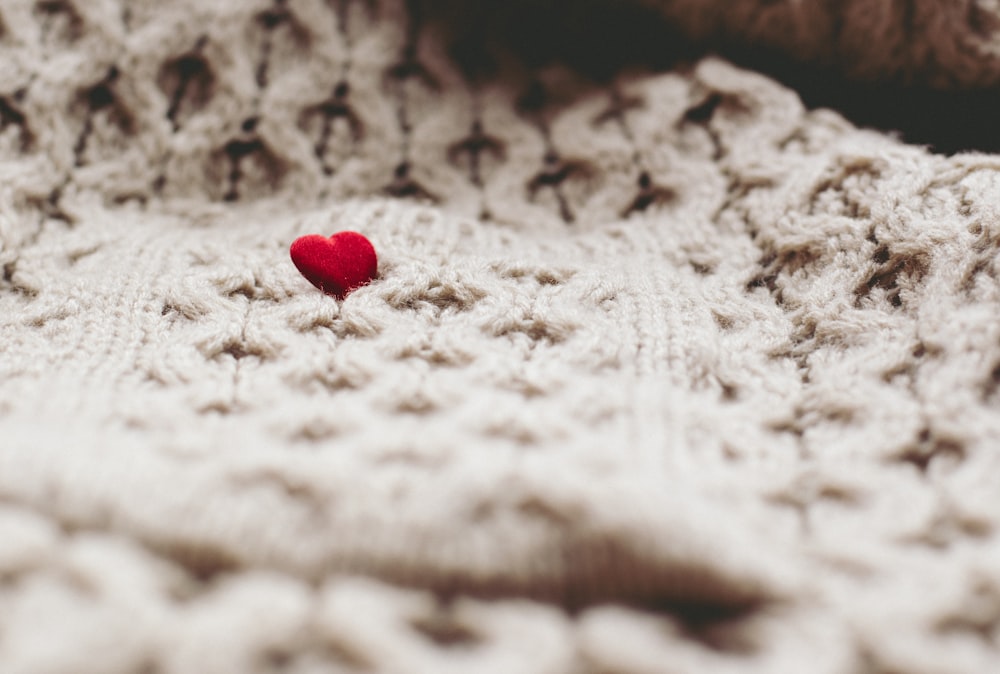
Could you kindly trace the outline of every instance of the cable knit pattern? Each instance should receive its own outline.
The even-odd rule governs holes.
[[[832,110],[805,108],[792,90],[713,56],[670,64],[631,63],[594,71],[525,48],[483,14],[445,2],[316,0],[248,1],[0,0],[0,669],[6,674],[211,674],[364,672],[679,673],[983,674],[1000,661],[1000,493],[994,488],[1000,465],[1000,158],[984,154],[935,155],[880,132],[855,128]],[[939,46],[861,40],[891,31],[888,17],[862,15],[860,2],[650,3],[684,33],[770,41],[808,61],[838,50],[845,73],[955,85],[996,84],[997,62],[984,56],[973,73]],[[298,235],[351,229],[366,235],[379,250],[379,277],[341,302],[320,293],[291,266],[287,247]],[[954,27],[955,44],[996,45],[997,3],[927,1],[890,4],[910,16],[969,17]]]

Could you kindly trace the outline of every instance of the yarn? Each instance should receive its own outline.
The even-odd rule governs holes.
[[[632,46],[675,44],[655,16],[687,35],[705,29],[738,41],[762,34],[807,65],[837,54],[848,73],[937,84],[953,68],[954,86],[993,82],[993,60],[976,56],[996,38],[994,9],[985,2],[831,3],[796,1],[648,3],[641,20],[626,20],[636,3],[544,3],[511,22],[456,13],[495,3],[288,0],[0,1],[0,672],[18,674],[337,672],[770,672],[972,674],[993,671],[997,659],[1000,397],[1000,162],[990,154],[941,155],[802,104],[794,90],[717,57],[664,58]],[[304,282],[288,259],[290,244],[308,233],[352,230],[378,244],[378,278],[337,303]],[[562,50],[550,26],[629,36]],[[595,7],[625,23],[587,21]]]

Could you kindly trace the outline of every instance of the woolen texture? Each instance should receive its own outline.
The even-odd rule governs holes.
[[[1000,8],[991,1],[844,2],[542,3],[537,10],[424,1],[0,1],[0,670],[6,674],[212,674],[365,672],[658,673],[755,672],[981,674],[997,668],[1000,606],[1000,157],[974,153],[940,156],[882,131],[857,129],[831,109],[806,109],[792,89],[716,57],[633,60],[628,37],[560,52],[542,14],[565,26],[642,11],[663,20],[662,53],[673,53],[675,35],[757,44],[852,77],[962,88],[997,84]],[[300,235],[359,231],[379,252],[378,276],[341,301],[317,291],[291,264],[288,245]],[[631,26],[639,35],[662,29],[644,20]],[[901,22],[887,8],[910,8]]]

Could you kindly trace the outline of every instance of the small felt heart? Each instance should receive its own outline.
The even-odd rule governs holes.
[[[304,277],[322,291],[342,299],[351,291],[370,282],[377,274],[377,256],[374,248],[367,238],[357,232],[343,231],[326,238],[316,234],[300,237],[291,244],[290,255],[294,264]]]

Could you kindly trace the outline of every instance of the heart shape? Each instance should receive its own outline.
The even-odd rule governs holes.
[[[354,231],[341,231],[328,238],[315,234],[300,237],[291,244],[290,255],[293,263],[303,276],[323,292],[343,300],[351,291],[370,282],[377,275],[377,257],[374,247],[366,237]]]

